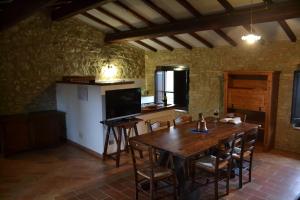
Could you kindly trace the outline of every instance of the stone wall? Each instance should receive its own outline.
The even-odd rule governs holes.
[[[0,114],[7,114],[34,111],[56,109],[55,86],[55,81],[60,80],[65,75],[96,75],[101,74],[101,67],[107,64],[108,60],[116,66],[118,71],[116,78],[125,79],[144,79],[145,74],[144,63],[144,51],[128,45],[104,45],[103,39],[104,34],[90,26],[84,24],[76,19],[69,19],[58,22],[52,22],[46,14],[39,13],[32,17],[3,32],[0,32]]]
[[[181,64],[188,65],[190,69],[190,89],[189,93],[190,101],[189,109],[191,114],[196,117],[198,112],[202,112],[206,115],[211,115],[216,108],[223,112],[223,71],[228,70],[277,70],[281,71],[280,80],[277,118],[276,137],[275,148],[292,151],[300,153],[300,131],[294,130],[290,124],[290,119],[293,77],[293,72],[300,63],[300,42],[295,43],[285,42],[262,45],[233,47],[223,47],[211,49],[207,48],[196,48],[192,50],[176,50],[172,52],[162,51],[157,53],[147,52],[145,57],[146,77],[146,88],[153,94],[154,72],[156,65]]]

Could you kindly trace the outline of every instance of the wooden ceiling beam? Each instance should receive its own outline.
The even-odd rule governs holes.
[[[124,24],[130,28],[131,29],[136,29],[136,27],[135,27],[131,24],[125,20],[119,17],[113,13],[104,9],[101,7],[100,7],[95,8],[95,9],[105,14],[113,19],[118,21],[123,24]],[[153,47],[149,45],[144,42],[136,40],[135,42],[145,47],[146,48],[150,49],[152,51],[156,51],[154,52],[158,51]],[[173,50],[173,48],[166,44],[156,39],[149,39],[165,47],[170,50],[170,49]]]
[[[200,18],[204,16],[197,10],[186,0],[178,0],[176,1],[180,4],[196,17]],[[231,45],[235,46],[238,44],[224,32],[220,29],[216,29],[215,32]],[[204,41],[205,46],[206,45],[208,44],[211,49],[210,45],[212,45],[207,43],[209,43],[208,41]],[[206,39],[202,38],[203,39],[205,40]],[[197,33],[196,36],[197,38]]]
[[[113,26],[98,18],[86,12],[87,13],[82,13],[80,14],[90,19],[91,20],[92,20],[102,25],[112,29],[116,32],[120,32],[120,30]]]
[[[216,33],[226,41],[233,46],[237,46],[237,43],[223,31],[220,29],[214,31],[216,32]]]
[[[158,13],[169,21],[171,22],[175,21],[175,18],[173,17],[169,14],[154,3],[150,0],[142,0],[142,2],[143,2],[148,6]]]
[[[292,31],[290,27],[286,22],[287,21],[281,20],[278,21],[278,22],[282,28],[285,32],[286,34],[289,38],[291,42],[296,42],[297,40],[297,38],[293,31]]]
[[[214,48],[213,44],[212,44],[208,41],[196,33],[194,32],[188,34],[190,34],[190,35],[205,45],[210,48]]]
[[[168,37],[172,38],[171,39],[183,46],[188,49],[192,49],[193,47],[182,40],[173,35]]]
[[[123,24],[127,25],[128,27],[132,29],[136,29],[137,28],[133,26],[133,25],[119,17],[115,15],[115,14],[100,7],[96,8],[96,10],[97,10],[116,20]],[[173,49],[173,48],[166,44],[161,41],[154,38],[153,39],[149,39],[156,43],[172,51]],[[156,49],[149,45],[141,41],[134,41],[145,47],[153,51],[157,51]]]
[[[154,25],[154,23],[149,20],[141,15],[141,14],[138,13],[134,10],[125,4],[123,3],[125,2],[119,1],[115,1],[114,3],[118,5],[120,7],[121,7],[133,15],[137,18],[144,22],[145,23],[149,25]]]
[[[0,30],[3,30],[8,28],[14,25],[20,21],[30,16],[35,12],[52,4],[57,0],[25,0],[27,1],[21,0],[15,0],[11,2],[10,2],[5,9],[1,12],[0,13]]]
[[[144,47],[152,51],[157,52],[157,51],[158,50],[153,47],[141,41],[133,41]]]
[[[238,26],[250,23],[249,22],[249,16],[250,8],[246,9],[240,10],[233,10],[230,14],[226,13],[209,15],[199,18],[187,19],[177,21],[166,24],[158,25],[135,30],[133,31],[126,31],[119,33],[114,33],[106,35],[105,41],[109,42],[113,42],[131,40],[137,40],[147,38],[152,38],[161,36],[165,36],[183,33],[190,32],[219,29],[232,26]],[[253,23],[261,23],[281,20],[300,17],[300,1],[296,0],[290,0],[286,2],[274,3],[268,7],[268,9],[257,8],[253,9]]]
[[[113,0],[73,0],[72,3],[66,5],[52,11],[51,16],[52,20],[61,20],[84,12],[88,10],[107,3],[115,1]]]
[[[173,17],[168,13],[162,9],[154,3],[152,1],[148,0],[142,0],[143,2],[155,11],[165,18],[169,21],[171,22],[175,22],[177,20]],[[188,49],[192,49],[192,46],[188,44],[184,41],[180,39],[173,35],[170,35],[172,36],[168,36],[172,39],[183,46]]]
[[[226,0],[218,0],[219,3],[225,8],[227,12],[230,12],[234,10],[234,7]]]
[[[101,7],[96,7],[98,8],[94,8],[98,11],[103,13],[113,19],[118,21],[123,24],[124,24],[130,28],[131,29],[136,29],[136,27],[135,27],[131,24],[123,19],[119,17],[113,13],[109,11],[104,9]]]
[[[218,0],[219,3],[225,8],[227,12],[231,12],[235,10],[233,6],[226,0]],[[242,25],[244,29],[248,31],[249,33],[254,32],[256,31],[251,26],[250,24],[245,24],[243,25]],[[222,37],[221,34],[220,36]]]
[[[153,39],[149,39],[156,43],[171,51],[175,50],[174,49],[174,48],[164,42],[161,41],[155,38],[151,38]]]
[[[196,17],[202,17],[202,14],[194,7],[187,1],[185,0],[176,0],[177,2],[187,10],[193,15]]]
[[[120,7],[124,9],[128,12],[135,16],[135,17],[139,19],[148,25],[154,25],[154,23],[152,23],[152,22],[141,15],[134,10],[132,9],[121,1],[117,1],[113,3],[117,4]],[[149,39],[156,43],[171,51],[175,50],[174,49],[174,48],[167,44],[155,38],[151,38],[153,39]]]
[[[188,11],[193,15],[196,17],[202,17],[202,14],[191,5],[188,1],[184,0],[175,0],[181,5]],[[205,45],[210,48],[213,48],[213,45],[205,39],[194,32],[190,32],[189,35],[190,35],[197,40]]]

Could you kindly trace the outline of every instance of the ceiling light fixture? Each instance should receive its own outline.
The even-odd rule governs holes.
[[[261,36],[254,34],[252,29],[253,23],[252,9],[253,5],[252,7],[253,3],[253,0],[251,0],[250,16],[250,34],[245,35],[240,38],[245,41],[249,44],[253,44],[261,39]]]

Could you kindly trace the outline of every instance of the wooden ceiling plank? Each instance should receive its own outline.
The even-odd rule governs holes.
[[[81,13],[81,15],[82,15],[102,25],[103,25],[112,29],[116,32],[120,32],[120,30],[113,26],[98,18],[88,13]]]
[[[61,20],[84,12],[88,10],[107,3],[115,1],[113,0],[73,0],[72,3],[65,5],[58,9],[52,11],[51,16],[52,20]]]
[[[145,23],[149,25],[154,25],[154,23],[149,20],[134,10],[125,4],[123,3],[125,2],[119,1],[115,1],[114,3],[118,5],[118,6],[123,8],[124,9],[129,12],[137,18],[139,19]]]
[[[286,34],[289,38],[291,42],[295,42],[297,41],[297,37],[296,36],[290,27],[286,22],[287,21],[281,20],[278,21],[278,22],[282,28],[285,32]]]
[[[175,21],[175,18],[173,17],[169,14],[154,3],[150,0],[142,0],[142,2],[143,2],[155,11],[165,18],[171,22]]]
[[[208,41],[201,36],[194,32],[189,33],[190,35],[205,45],[210,48],[214,48],[213,44]]]
[[[20,21],[30,16],[35,12],[52,4],[57,0],[43,0],[45,1],[37,0],[25,0],[27,1],[21,0],[13,0],[15,1],[10,2],[6,9],[5,9],[1,12],[0,13],[0,30],[3,30],[10,27],[14,25]]]
[[[106,35],[105,41],[109,42],[113,42],[131,40],[138,40],[146,38],[152,38],[161,36],[165,36],[183,33],[190,32],[219,29],[232,26],[238,26],[243,25],[249,23],[249,16],[250,8],[246,9],[240,10],[234,10],[229,14],[225,13],[208,15],[200,18],[185,19],[173,22],[167,24],[157,25],[136,30],[132,31],[126,31],[119,33],[114,33]],[[269,6],[268,9],[257,8],[253,9],[253,13],[256,13],[253,16],[253,23],[262,23],[287,19],[300,17],[300,1],[296,0],[291,0],[286,2],[275,3]]]
[[[161,41],[155,38],[151,38],[153,39],[149,39],[156,43],[171,51],[175,50],[174,49],[174,48],[164,42]]]
[[[181,45],[188,49],[192,49],[193,47],[182,40],[173,35],[169,36],[169,38],[170,38]]]
[[[157,52],[157,51],[158,50],[153,47],[141,41],[133,41],[144,47],[152,51]]]

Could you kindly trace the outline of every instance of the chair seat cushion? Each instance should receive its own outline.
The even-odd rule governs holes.
[[[216,161],[216,157],[211,155],[210,156],[206,156],[201,158],[195,162],[196,167],[198,167],[206,170],[210,172],[214,172],[215,170]],[[227,167],[228,162],[229,161],[225,160],[220,159],[219,164],[219,169],[223,169],[223,168]]]
[[[154,170],[154,179],[161,179],[171,176],[173,174],[172,170],[164,167],[155,167]],[[151,173],[151,168],[149,167],[145,168],[144,168],[137,170],[137,173],[142,176],[148,179],[150,179]]]
[[[235,147],[233,151],[233,154],[232,155],[234,159],[240,159],[241,157],[241,148]],[[251,152],[252,151],[245,151],[243,154],[243,156],[244,158],[250,156]]]

